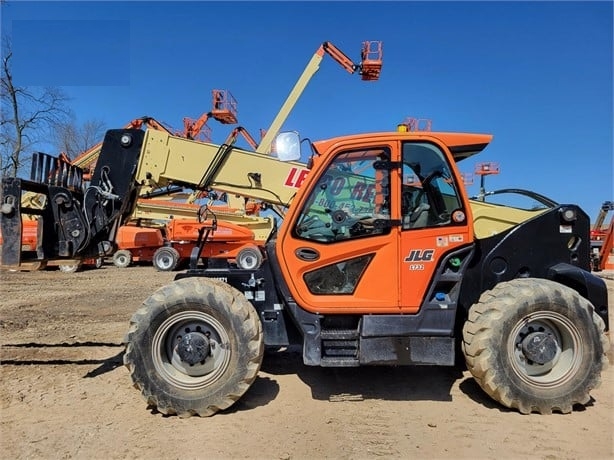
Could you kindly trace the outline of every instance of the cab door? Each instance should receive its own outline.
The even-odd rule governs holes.
[[[442,146],[432,141],[416,140],[403,142],[401,146],[402,167],[401,204],[402,224],[400,238],[400,283],[401,293],[400,304],[403,310],[412,313],[417,313],[424,301],[437,302],[445,308],[454,283],[443,281],[433,286],[433,292],[428,294],[438,268],[445,256],[457,249],[471,243],[471,229],[468,217],[468,211],[464,207],[459,185]],[[453,272],[462,260],[455,258],[446,261],[444,269]],[[432,295],[432,299],[426,299],[426,295]]]
[[[315,313],[399,313],[399,260],[400,224],[398,213],[392,206],[392,189],[399,186],[399,175],[392,166],[399,156],[398,143],[380,143],[367,144],[363,141],[359,146],[346,145],[330,156],[325,165],[312,171],[306,189],[300,191],[295,200],[302,202],[286,216],[276,246],[281,268],[293,297],[302,308]]]

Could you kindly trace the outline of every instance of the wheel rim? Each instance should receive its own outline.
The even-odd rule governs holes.
[[[59,268],[61,272],[68,273],[73,273],[77,271],[78,267],[77,263],[72,265],[59,265]]]
[[[119,250],[114,253],[113,257],[113,261],[114,265],[120,268],[125,268],[129,266],[132,261],[132,255],[129,251],[125,250]]]
[[[42,261],[42,262],[33,263],[32,270],[36,271],[45,269],[47,264],[46,261]]]
[[[230,339],[225,329],[219,321],[210,315],[202,312],[194,311],[187,311],[173,316],[162,323],[153,337],[152,355],[154,366],[161,377],[174,386],[188,390],[193,390],[205,387],[216,381],[228,368],[231,356],[230,345]],[[203,341],[208,343],[208,352],[203,361],[192,364],[184,360],[181,355],[181,345],[187,336]]]
[[[255,269],[259,262],[258,258],[256,254],[250,251],[245,251],[244,253],[240,254],[237,263],[238,267],[244,269]]]
[[[164,270],[165,270],[169,269],[172,265],[174,260],[172,256],[165,251],[166,252],[159,253],[157,257],[156,258],[156,265],[160,268]]]
[[[517,323],[509,336],[508,345],[513,371],[526,383],[542,388],[555,387],[569,381],[578,369],[582,361],[583,347],[579,330],[568,318],[555,312],[539,312],[527,316]],[[537,343],[535,349],[530,348]]]

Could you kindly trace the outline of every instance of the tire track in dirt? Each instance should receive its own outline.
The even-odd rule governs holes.
[[[531,460],[562,458],[614,458],[612,439],[612,414],[614,410],[614,362],[604,374],[602,386],[593,392],[594,405],[568,415],[526,416],[503,409],[486,397],[468,374],[432,367],[334,369],[303,366],[301,351],[267,355],[258,377],[245,396],[227,411],[210,418],[168,418],[148,407],[137,390],[132,387],[128,372],[122,364],[120,344],[132,314],[155,289],[175,277],[173,273],[158,273],[150,267],[131,267],[123,270],[107,266],[100,270],[65,275],[58,271],[0,274],[0,450],[15,460],[73,458],[100,460],[135,458],[159,459],[212,457],[222,459],[257,458],[292,460],[320,458],[355,459],[379,458],[402,459],[476,459],[520,458]],[[614,299],[614,281],[609,281],[610,299]]]

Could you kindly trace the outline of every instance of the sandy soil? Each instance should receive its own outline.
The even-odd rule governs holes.
[[[219,458],[297,459],[318,458],[360,459],[365,458],[602,459],[613,458],[614,364],[605,371],[601,387],[591,392],[594,400],[588,407],[567,415],[527,416],[500,407],[485,396],[466,371],[435,367],[332,369],[304,367],[298,352],[267,353],[257,380],[243,398],[229,410],[208,418],[167,417],[147,407],[139,392],[133,388],[127,369],[123,366],[121,342],[131,316],[148,294],[174,277],[174,273],[160,273],[148,266],[120,269],[107,264],[100,269],[67,274],[52,270],[16,273],[0,272],[0,371],[0,459],[180,459]],[[614,300],[614,281],[609,281],[610,298]]]

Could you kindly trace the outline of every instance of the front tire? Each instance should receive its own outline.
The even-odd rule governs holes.
[[[126,347],[124,363],[129,370],[135,387],[139,389],[147,403],[165,414],[176,414],[183,418],[193,415],[209,416],[234,404],[248,389],[256,377],[261,365],[264,351],[262,327],[257,313],[252,305],[239,291],[220,281],[204,278],[186,278],[174,282],[157,290],[132,317],[130,329],[125,339]]]
[[[555,411],[570,413],[575,404],[586,405],[590,400],[590,391],[600,385],[600,373],[607,367],[608,360],[606,355],[609,345],[603,320],[594,312],[594,307],[574,290],[553,281],[541,279],[522,278],[501,283],[483,294],[478,302],[470,308],[468,318],[463,328],[463,351],[468,369],[482,389],[495,400],[509,408],[514,408],[525,415],[534,412],[549,414]]]

